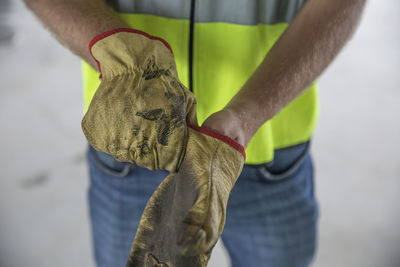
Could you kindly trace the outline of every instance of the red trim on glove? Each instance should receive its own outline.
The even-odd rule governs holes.
[[[103,33],[94,37],[90,42],[89,45],[89,50],[91,50],[92,46],[98,41],[107,37],[113,34],[121,32],[127,32],[139,34],[143,35],[148,38],[150,39],[157,40],[161,41],[171,52],[172,53],[173,53],[172,49],[169,44],[168,42],[163,39],[162,38],[150,35],[147,33],[139,30],[128,28],[118,28]]]
[[[90,54],[95,61],[96,61],[99,71],[101,72],[100,62],[94,57],[91,50],[94,44],[100,40],[105,38],[111,35],[121,32],[128,32],[138,34],[140,34],[150,39],[155,40],[161,41],[168,49],[173,54],[172,48],[171,47],[168,42],[163,39],[162,38],[150,35],[147,33],[139,30],[128,28],[118,28],[103,33],[96,36],[90,41],[89,46],[88,44]],[[101,74],[100,75],[100,80],[101,78]]]
[[[243,156],[245,160],[246,157],[245,150],[243,146],[233,139],[229,137],[216,132],[210,129],[204,128],[205,127],[200,127],[196,125],[190,124],[187,125],[187,126],[197,131],[209,136],[220,140],[229,145],[233,148],[240,152]]]

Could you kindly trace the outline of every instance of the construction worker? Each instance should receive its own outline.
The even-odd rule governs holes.
[[[318,210],[313,188],[313,173],[309,145],[318,115],[317,89],[314,81],[332,61],[356,29],[365,1],[273,0],[238,0],[234,1],[188,0],[69,0],[24,0],[27,4],[59,41],[83,59],[85,116],[82,122],[82,129],[89,142],[88,159],[90,174],[89,201],[96,266],[124,266],[129,256],[128,266],[205,266],[220,234],[234,267],[271,266],[309,266],[315,253]]]

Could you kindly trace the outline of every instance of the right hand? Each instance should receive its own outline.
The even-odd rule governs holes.
[[[89,108],[82,121],[82,129],[89,143],[97,150],[111,154],[116,160],[133,163],[151,170],[157,170],[161,169],[175,172],[181,164],[186,147],[187,135],[186,122],[197,125],[195,96],[180,83],[172,53],[169,46],[165,41],[142,32],[130,29],[118,29],[101,35],[93,39],[91,43],[91,52],[101,71],[102,81],[91,102]]]

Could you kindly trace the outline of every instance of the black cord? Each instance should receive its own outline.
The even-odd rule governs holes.
[[[188,52],[189,52],[188,56],[189,66],[189,89],[192,93],[193,91],[193,50],[194,34],[194,30],[195,10],[196,0],[191,0],[190,16],[189,33],[189,47]]]

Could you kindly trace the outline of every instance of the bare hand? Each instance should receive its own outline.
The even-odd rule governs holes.
[[[210,116],[203,122],[202,127],[207,128],[229,137],[233,139],[239,143],[244,147],[246,147],[251,138],[246,132],[243,126],[244,126],[238,115],[233,111],[229,109],[224,109],[215,113]]]

